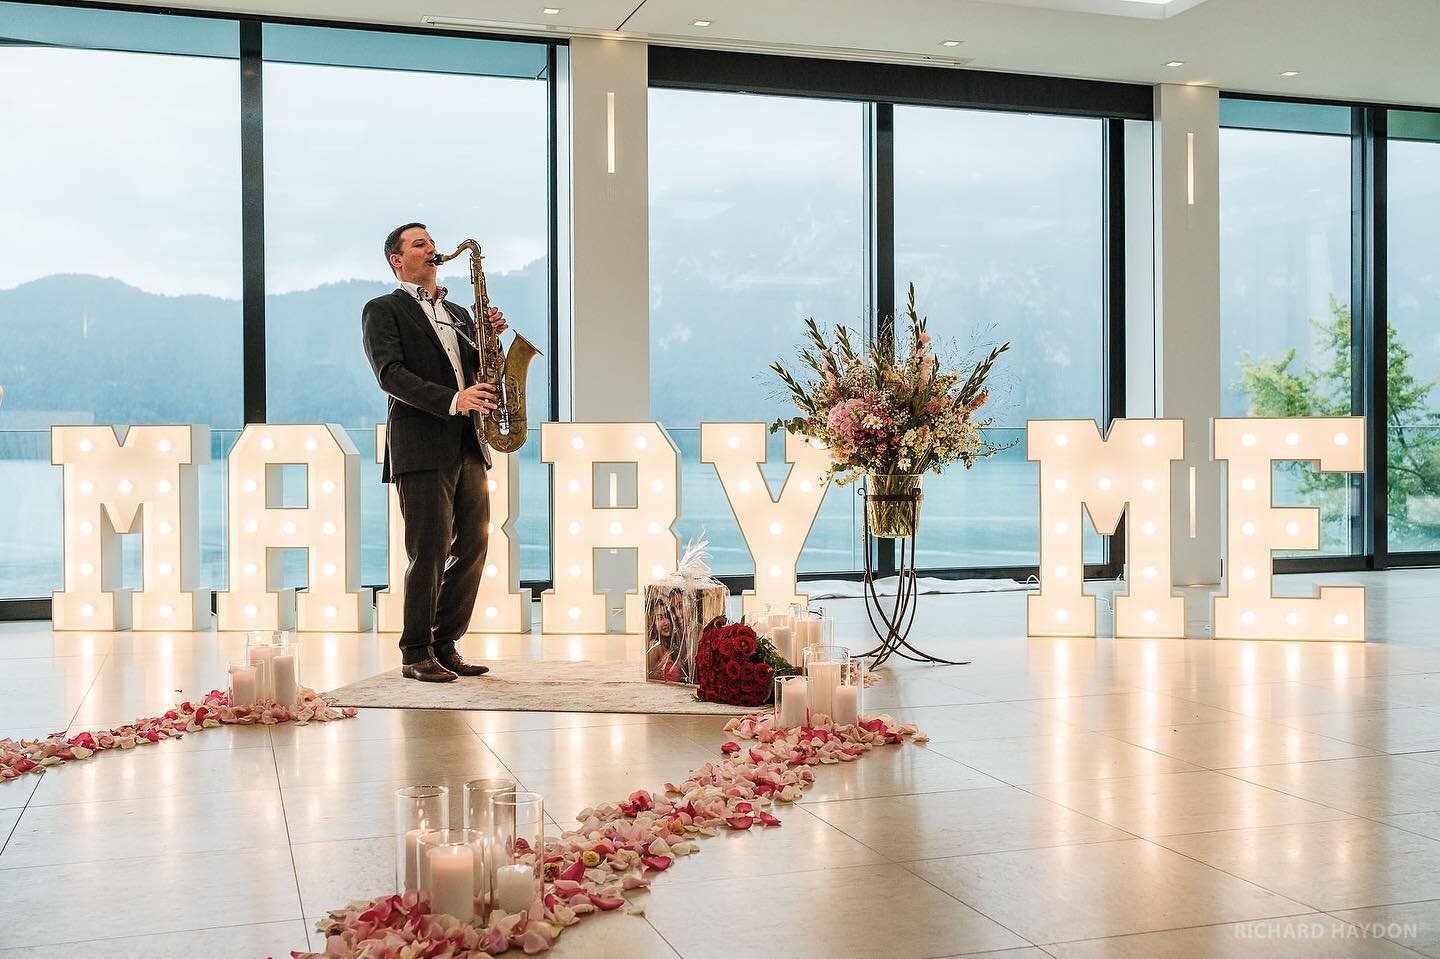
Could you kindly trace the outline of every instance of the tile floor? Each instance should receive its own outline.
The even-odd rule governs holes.
[[[1023,593],[924,597],[914,635],[921,646],[974,663],[945,668],[899,664],[871,692],[870,706],[920,724],[932,742],[870,755],[853,765],[820,769],[816,786],[775,831],[719,836],[657,880],[643,917],[604,914],[564,934],[555,955],[596,957],[1086,957],[1440,957],[1440,635],[1440,570],[1283,578],[1281,591],[1304,590],[1314,581],[1366,583],[1372,640],[1367,646],[1208,641],[1199,603],[1190,641],[1026,640]],[[227,728],[47,771],[0,787],[0,956],[260,957],[321,946],[313,920],[349,899],[388,892],[393,882],[391,789],[407,783],[508,775],[543,793],[558,823],[588,803],[673,780],[715,752],[722,722],[708,717],[366,710],[355,720],[306,728]],[[47,623],[0,623],[0,736],[114,725],[216,686],[243,643],[233,634],[54,634]],[[395,665],[392,638],[341,634],[303,637],[304,680],[324,690]],[[471,658],[640,659],[636,637],[468,637]],[[850,601],[830,603],[854,647],[862,645],[861,607]]]

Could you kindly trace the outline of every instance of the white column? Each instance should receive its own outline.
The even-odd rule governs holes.
[[[575,37],[570,44],[570,78],[572,227],[571,232],[572,294],[573,419],[580,421],[648,422],[649,418],[648,227],[648,149],[647,134],[648,48],[644,43]]]
[[[1155,87],[1154,160],[1155,202],[1155,415],[1185,421],[1185,460],[1175,466],[1172,512],[1173,573],[1176,586],[1219,584],[1221,574],[1220,471],[1209,455],[1210,420],[1220,412],[1218,90],[1206,87],[1163,84]]]

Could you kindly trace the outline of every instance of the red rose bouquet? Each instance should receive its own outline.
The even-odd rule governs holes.
[[[742,623],[728,623],[723,615],[711,621],[704,629],[696,655],[698,695],[701,700],[751,707],[762,706],[771,700],[773,677],[797,672],[776,650],[768,638],[758,636],[751,627]]]

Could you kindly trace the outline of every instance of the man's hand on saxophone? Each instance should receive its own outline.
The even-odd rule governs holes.
[[[491,306],[489,310],[488,319],[494,334],[498,335],[504,332],[508,329],[508,323],[505,321],[503,313],[496,307]]]
[[[497,392],[494,386],[484,382],[474,384],[459,393],[456,409],[458,413],[467,414],[472,411],[478,411],[484,416],[495,410],[497,403]]]

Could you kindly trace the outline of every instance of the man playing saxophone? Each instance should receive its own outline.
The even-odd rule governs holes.
[[[490,510],[486,476],[491,463],[481,419],[497,408],[496,388],[477,379],[476,331],[466,310],[445,300],[447,290],[436,285],[437,250],[424,224],[410,222],[389,232],[383,250],[400,287],[365,304],[362,319],[364,346],[380,387],[389,395],[383,480],[396,484],[405,530],[405,547],[408,559],[400,645],[404,677],[429,682],[451,682],[459,676],[481,676],[488,668],[464,662],[455,645],[469,624],[485,565]],[[497,335],[508,327],[502,313],[493,306],[485,319]]]

